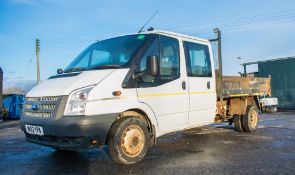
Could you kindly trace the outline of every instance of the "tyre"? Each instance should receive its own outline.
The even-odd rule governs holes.
[[[120,164],[124,164],[125,165],[137,163],[143,159],[147,151],[149,143],[149,133],[146,122],[138,118],[134,117],[123,117],[117,121],[111,128],[108,139],[109,153],[113,159],[115,161]]]
[[[240,132],[244,132],[242,126],[242,119],[241,121],[242,116],[238,115],[234,115],[233,118],[235,129]]]
[[[272,105],[271,110],[272,113],[277,112],[277,106],[273,106]]]
[[[272,108],[268,106],[267,108],[266,106],[266,111],[267,113],[271,113],[272,112]]]
[[[7,115],[3,115],[2,118],[3,121],[7,121],[8,120],[8,116]]]
[[[245,115],[242,116],[242,127],[245,133],[246,132],[253,132],[257,129],[259,120],[258,113],[258,111],[256,107],[254,106],[247,106],[247,109]]]
[[[2,118],[3,122],[4,121],[8,120],[8,110],[5,109],[7,108],[3,108],[0,112],[1,112]]]

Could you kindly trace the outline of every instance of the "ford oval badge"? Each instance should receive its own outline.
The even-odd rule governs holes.
[[[34,103],[33,105],[32,103],[31,109],[34,111],[38,111],[40,108],[40,104],[36,103]]]

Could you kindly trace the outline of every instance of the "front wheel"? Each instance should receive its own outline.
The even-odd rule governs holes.
[[[112,127],[109,134],[108,141],[109,148],[109,152],[112,158],[118,163],[127,165],[137,163],[143,159],[147,151],[149,143],[149,133],[146,122],[136,117],[125,117],[118,120]]]

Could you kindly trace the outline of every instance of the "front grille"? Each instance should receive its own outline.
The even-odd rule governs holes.
[[[27,112],[26,110],[25,114],[28,116],[39,117],[51,117],[52,116],[52,112]]]
[[[49,110],[47,109],[51,110],[54,110],[56,106],[56,104],[42,104],[41,106],[40,104],[40,109]],[[27,109],[31,109],[32,108],[32,104],[26,104],[25,107]]]
[[[44,97],[26,97],[26,102],[24,106],[24,114],[27,116],[38,117],[42,117],[47,118],[52,116],[53,114],[57,109],[59,101],[61,97],[59,96],[46,96]]]
[[[25,99],[29,102],[34,101],[59,101],[57,100],[61,97],[59,96],[45,96],[43,97],[28,97]]]

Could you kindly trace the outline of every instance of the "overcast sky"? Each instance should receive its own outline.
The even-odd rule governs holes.
[[[46,79],[51,75],[55,74],[57,68],[65,68],[75,56],[91,43],[97,40],[120,34],[137,32],[141,26],[155,11],[159,10],[158,14],[148,26],[152,26],[157,29],[169,30],[204,38],[214,38],[212,29],[216,26],[220,27],[222,34],[222,43],[224,64],[223,68],[226,75],[237,75],[237,72],[242,70],[240,63],[245,62],[291,56],[295,56],[294,44],[295,40],[294,30],[295,26],[295,0],[289,0],[205,0],[127,0],[85,0],[81,1],[63,0],[0,0],[0,65],[4,71],[5,82],[32,80],[36,79],[35,42],[36,37],[41,40],[41,79]],[[235,58],[242,57],[241,61]]]

